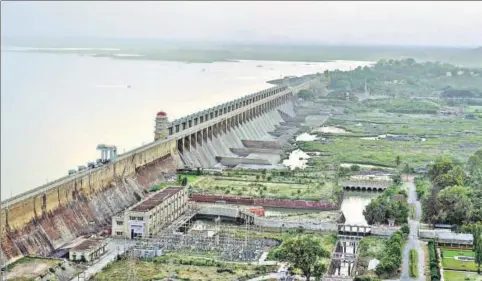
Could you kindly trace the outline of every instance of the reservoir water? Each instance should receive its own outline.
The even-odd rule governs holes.
[[[291,75],[302,75],[332,69],[348,70],[355,67],[367,65],[372,62],[338,61],[322,63],[249,61],[208,63],[210,64],[103,58],[68,54],[9,52],[2,51],[1,70],[1,183],[2,200],[64,176],[69,170],[101,157],[95,149],[98,143],[116,144],[120,153],[153,141],[154,117],[157,111],[165,110],[171,120],[272,86],[265,81]]]

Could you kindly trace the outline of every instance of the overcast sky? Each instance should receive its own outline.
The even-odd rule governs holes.
[[[284,41],[303,43],[386,44],[395,45],[429,45],[482,46],[482,2],[424,2],[420,1],[406,2],[262,2],[255,1],[247,2],[100,2],[93,1],[77,2],[66,1],[62,2],[24,2],[1,2],[2,37],[104,37],[208,40],[273,42]]]

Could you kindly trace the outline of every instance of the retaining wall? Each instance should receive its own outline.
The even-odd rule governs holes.
[[[329,222],[319,222],[293,221],[289,221],[279,220],[274,218],[270,219],[268,218],[264,218],[256,216],[254,219],[254,224],[258,226],[270,228],[277,228],[296,229],[301,227],[308,230],[328,231],[332,231],[337,232],[337,224]]]
[[[218,156],[216,157],[215,157],[217,162],[218,162],[225,166],[232,167],[242,164],[253,165],[269,165],[271,164],[269,160],[263,159],[246,158],[240,157],[226,157]]]
[[[247,148],[267,149],[280,149],[282,148],[280,142],[278,141],[269,141],[249,140],[242,140],[243,145]]]
[[[242,156],[247,156],[252,153],[257,153],[264,154],[262,153],[271,154],[278,154],[278,155],[282,153],[282,150],[278,149],[273,150],[271,149],[267,149],[247,148],[230,148],[231,152],[232,152],[237,155]]]
[[[291,208],[300,209],[306,209],[329,210],[337,210],[339,206],[335,203],[331,203],[318,201],[298,200],[271,199],[263,198],[254,198],[238,196],[209,195],[199,194],[193,194],[190,196],[190,200],[193,201],[211,203],[215,203],[218,201],[224,201],[229,204],[248,205],[253,205],[267,207]]]
[[[61,203],[51,210],[32,219],[21,227],[2,229],[1,247],[9,263],[22,255],[47,256],[57,249],[81,235],[95,233],[111,223],[111,216],[134,204],[146,196],[148,187],[150,187],[158,176],[165,172],[166,167],[173,166],[176,161],[173,157],[168,157],[139,171],[138,175],[146,185],[139,184],[136,177],[120,180],[106,186],[103,190],[88,193],[79,188],[69,199],[70,201]],[[170,169],[173,174],[175,169]]]

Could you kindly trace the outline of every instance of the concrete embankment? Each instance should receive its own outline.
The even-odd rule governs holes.
[[[336,203],[316,201],[300,200],[288,200],[278,199],[260,198],[256,198],[237,196],[211,195],[199,194],[192,194],[189,200],[198,202],[209,203],[224,202],[230,204],[245,205],[249,205],[269,207],[285,208],[296,209],[305,209],[328,210],[336,210],[340,208]]]
[[[91,190],[74,187],[72,194],[63,194],[62,200],[54,201],[55,206],[49,205],[51,210],[37,213],[36,205],[23,204],[19,208],[18,204],[14,205],[16,213],[22,206],[27,214],[33,210],[35,217],[20,227],[13,228],[9,224],[2,234],[1,246],[7,261],[14,260],[24,255],[39,256],[47,256],[63,245],[82,235],[97,232],[110,225],[111,216],[134,204],[147,195],[147,188],[152,184],[170,167],[171,173],[175,172],[176,158],[171,156],[162,159],[150,167],[144,168],[137,176],[115,181],[110,186],[100,190]],[[19,225],[15,217],[7,216],[7,221]],[[6,215],[12,214],[5,210]],[[162,166],[162,173],[158,170]]]

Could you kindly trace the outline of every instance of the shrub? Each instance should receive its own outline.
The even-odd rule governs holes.
[[[410,277],[415,278],[419,277],[418,276],[418,267],[417,269],[418,261],[418,255],[416,250],[415,249],[411,249],[409,258],[410,264],[409,273]]]
[[[434,241],[429,241],[428,245],[429,249],[430,270],[431,281],[439,281],[440,279],[439,268],[439,264],[438,257],[436,253],[436,245]]]

